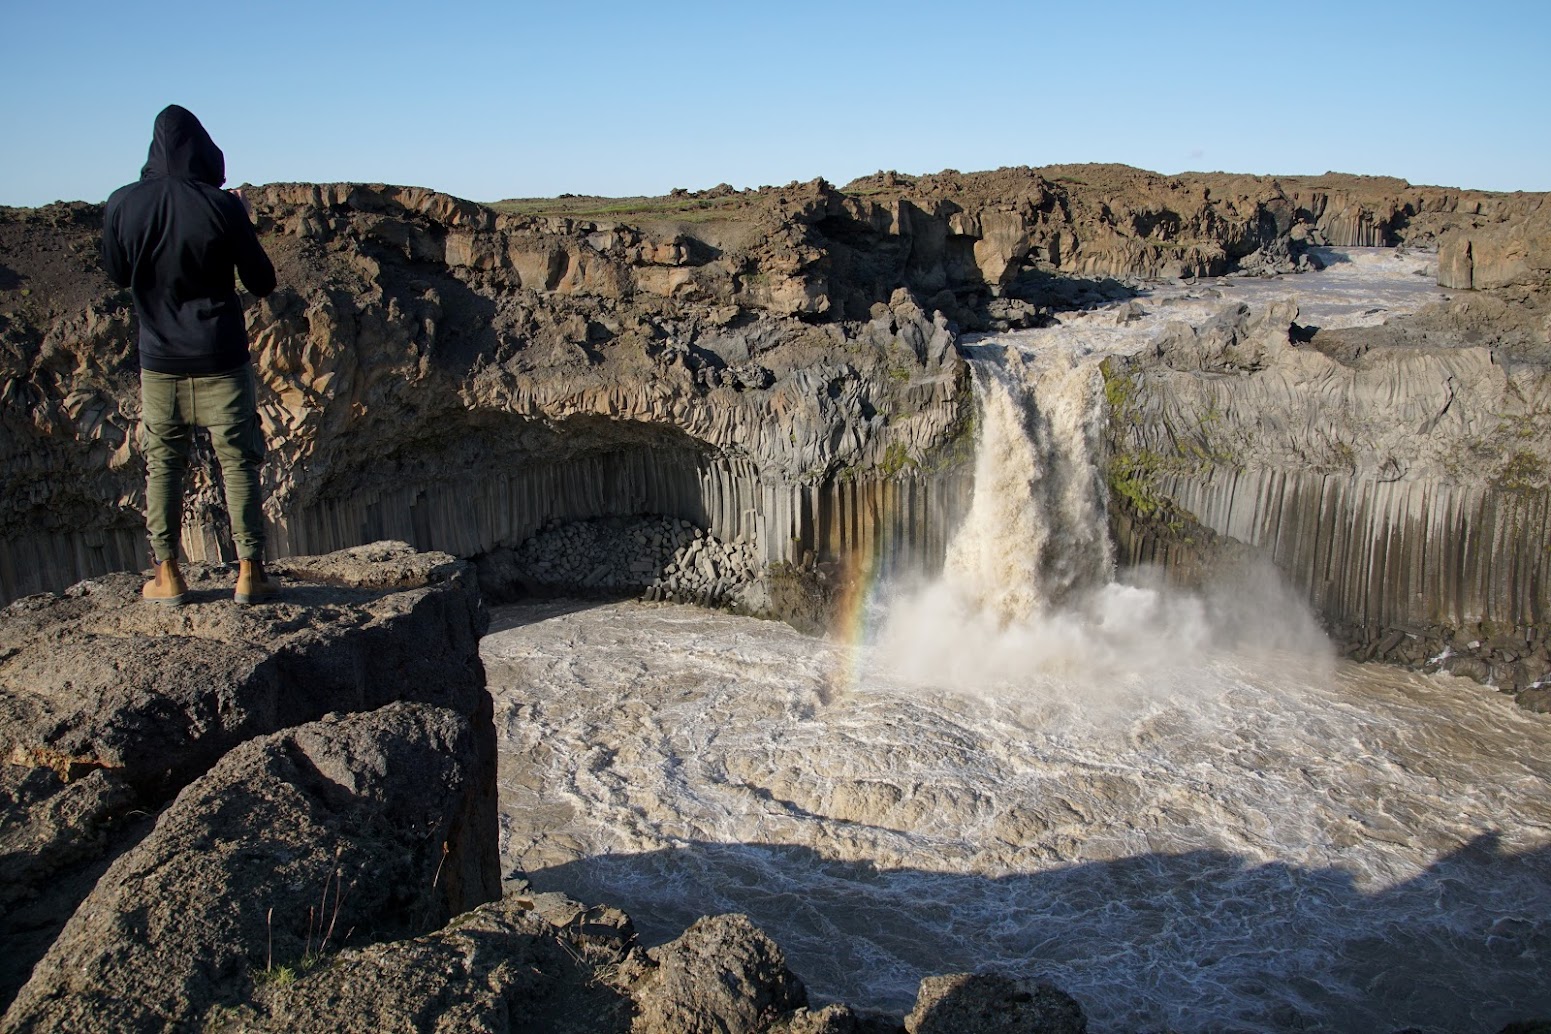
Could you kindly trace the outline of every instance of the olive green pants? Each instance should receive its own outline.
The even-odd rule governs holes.
[[[179,559],[184,480],[194,427],[208,428],[220,468],[234,543],[239,559],[263,559],[264,529],[260,472],[266,451],[256,408],[256,389],[251,363],[233,371],[214,375],[184,376],[142,370],[142,417],[140,440],[147,467],[147,529],[156,562]]]

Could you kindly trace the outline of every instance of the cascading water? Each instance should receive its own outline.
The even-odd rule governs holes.
[[[981,345],[975,367],[982,426],[977,447],[974,497],[967,517],[948,548],[944,582],[965,597],[970,608],[987,612],[1003,622],[1023,621],[1107,580],[1112,567],[1112,552],[1104,516],[1103,484],[1093,458],[1100,454],[1103,413],[1097,363],[1060,355],[1035,367],[1015,350]]]
[[[551,604],[502,610],[483,648],[502,744],[503,859],[537,886],[625,907],[649,942],[673,937],[701,913],[746,911],[779,942],[815,997],[894,1011],[907,1009],[922,975],[990,967],[1050,980],[1079,999],[1095,1031],[1495,1029],[1519,1017],[1551,1014],[1551,726],[1465,680],[1336,662],[1302,607],[1269,576],[1191,596],[1113,580],[1093,445],[1101,412],[1093,363],[1121,332],[1102,312],[1053,331],[973,345],[982,405],[975,499],[938,583],[876,600],[875,638],[860,644],[811,639],[774,624],[674,606]],[[1357,318],[1371,318],[1373,289],[1351,268]]]

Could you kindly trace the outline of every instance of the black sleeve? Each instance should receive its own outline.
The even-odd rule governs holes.
[[[276,286],[276,276],[273,266],[257,236],[256,229],[239,200],[228,195],[229,228],[232,238],[237,271],[245,288],[256,297],[264,297],[273,291]]]
[[[130,263],[117,233],[117,207],[110,202],[105,211],[101,240],[101,261],[102,267],[112,281],[121,287],[130,287],[132,278],[132,271]]]

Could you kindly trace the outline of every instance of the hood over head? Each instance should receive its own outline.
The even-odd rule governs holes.
[[[149,179],[161,177],[198,180],[220,188],[225,182],[224,156],[197,118],[188,110],[178,105],[169,105],[157,115],[147,161],[142,170],[141,179]]]

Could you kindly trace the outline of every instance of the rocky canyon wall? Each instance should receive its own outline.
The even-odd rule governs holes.
[[[549,520],[657,512],[692,521],[724,540],[753,542],[762,561],[867,557],[930,568],[965,502],[974,417],[967,371],[954,346],[958,331],[1028,326],[1126,290],[1113,279],[1298,268],[1306,244],[1422,243],[1503,233],[1533,200],[1354,177],[1162,176],[1117,166],[1088,165],[913,177],[881,172],[838,189],[820,180],[752,191],[715,190],[622,202],[575,198],[479,205],[426,190],[391,186],[279,184],[250,190],[259,231],[279,270],[281,288],[248,310],[270,458],[265,473],[273,554],[322,552],[387,536],[465,556],[519,543]],[[0,594],[9,599],[110,570],[142,566],[143,467],[133,441],[138,414],[136,332],[127,294],[107,283],[95,264],[101,208],[80,203],[0,212]],[[223,503],[208,451],[200,448],[185,512],[185,551],[192,559],[229,557]]]
[[[1150,353],[1106,363],[1113,452],[1109,462],[1115,532],[1123,559],[1162,564],[1184,578],[1199,577],[1216,561],[1248,551],[1268,558],[1289,576],[1353,653],[1419,664],[1447,662],[1512,691],[1532,690],[1550,667],[1545,656],[1551,600],[1551,370],[1545,359],[1537,302],[1513,302],[1523,335],[1497,334],[1494,345],[1460,345],[1444,325],[1481,300],[1469,299],[1384,327],[1304,335],[1290,301],[1258,314],[1232,307],[1200,328],[1174,324]]]
[[[926,314],[905,291],[892,293],[863,321],[818,324],[708,297],[691,303],[619,286],[637,271],[648,281],[680,252],[616,228],[605,245],[595,224],[503,231],[496,213],[435,194],[392,189],[281,187],[255,191],[258,219],[285,286],[250,311],[250,329],[271,456],[265,472],[272,553],[320,552],[386,536],[469,555],[520,542],[548,520],[658,512],[689,519],[724,539],[753,542],[766,562],[843,553],[881,543],[908,561],[941,556],[959,469],[970,448],[965,371],[945,317]],[[137,566],[142,468],[131,443],[137,412],[132,328],[124,295],[103,287],[89,260],[99,212],[81,205],[25,215],[18,224],[40,247],[84,257],[52,276],[76,295],[18,302],[56,316],[7,323],[5,540],[0,565],[6,597],[50,589],[105,570]],[[197,466],[185,515],[185,553],[194,560],[230,556],[219,488],[206,451]],[[514,240],[564,256],[567,244],[593,255],[554,259],[577,276],[524,288],[529,262]],[[503,241],[502,268],[482,271],[480,226]]]

